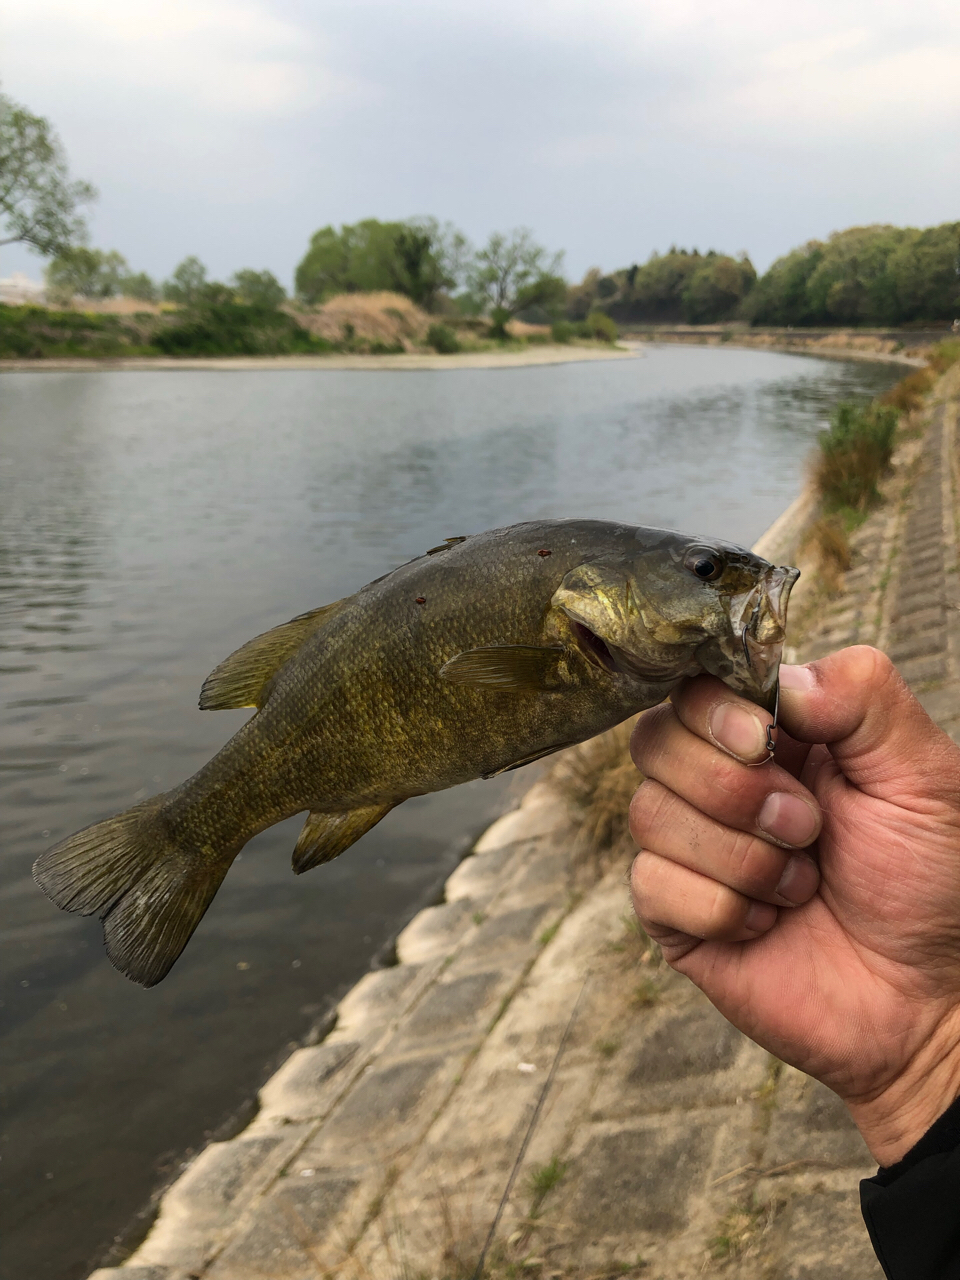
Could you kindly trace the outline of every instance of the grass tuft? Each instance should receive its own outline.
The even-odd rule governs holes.
[[[617,859],[635,848],[630,836],[628,815],[630,801],[642,778],[632,761],[629,751],[630,737],[636,717],[566,752],[554,769],[554,778],[572,801],[579,816],[580,863],[601,874]]]

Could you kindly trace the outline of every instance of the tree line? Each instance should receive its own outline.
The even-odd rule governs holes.
[[[429,313],[487,317],[493,335],[503,337],[509,319],[600,324],[601,316],[622,324],[714,323],[735,320],[772,326],[887,326],[953,320],[960,312],[960,221],[920,230],[882,225],[851,228],[791,250],[759,278],[748,256],[676,248],[606,274],[594,267],[579,284],[569,285],[562,274],[563,252],[550,252],[526,229],[492,233],[484,245],[475,248],[456,227],[425,217],[385,222],[373,219],[315,231],[295,273],[295,298],[310,307],[341,293],[383,291],[403,293]],[[210,280],[202,263],[194,255],[183,260],[162,284],[131,268],[120,253],[88,247],[82,207],[97,197],[92,185],[70,178],[65,153],[50,123],[0,92],[0,246],[19,240],[50,260],[45,276],[52,300],[100,299],[122,294],[147,302],[168,301],[189,309],[239,305],[267,311],[279,309],[288,295],[279,280],[268,270],[242,269],[224,283]]]

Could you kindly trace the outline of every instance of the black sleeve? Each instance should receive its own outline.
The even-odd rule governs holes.
[[[960,1280],[960,1099],[956,1100],[896,1165],[880,1169],[874,1177],[860,1181],[861,1211],[874,1248],[888,1280]]]

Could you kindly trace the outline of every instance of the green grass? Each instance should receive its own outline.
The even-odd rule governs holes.
[[[543,1200],[559,1183],[563,1178],[567,1170],[567,1164],[555,1156],[545,1164],[534,1167],[529,1176],[529,1188],[534,1202],[531,1212],[531,1216],[535,1216]]]

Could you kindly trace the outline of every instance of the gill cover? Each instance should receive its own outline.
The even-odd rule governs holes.
[[[565,575],[551,602],[570,621],[578,647],[595,664],[654,683],[674,682],[700,669],[693,658],[695,646],[703,639],[704,630],[686,618],[680,623],[671,620],[647,601],[633,576],[618,566],[588,561]]]

